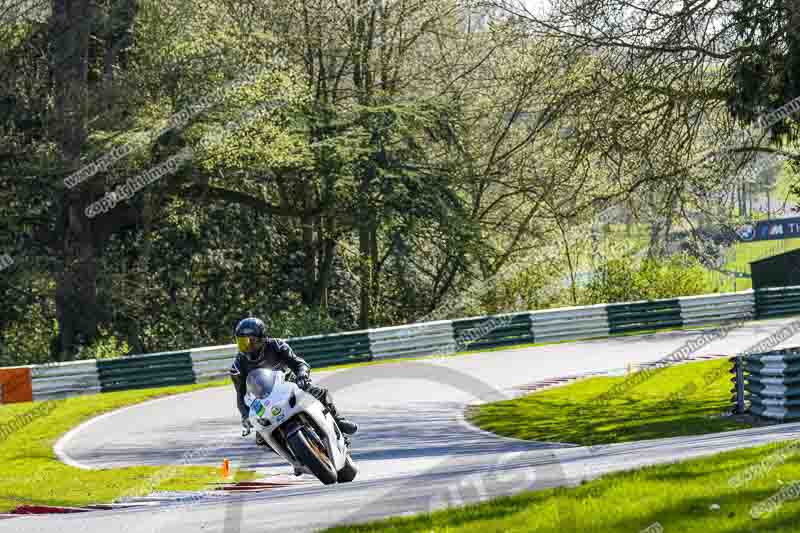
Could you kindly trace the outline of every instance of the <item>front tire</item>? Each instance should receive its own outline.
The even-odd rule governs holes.
[[[291,449],[299,461],[310,469],[314,474],[323,484],[327,485],[336,483],[338,476],[326,449],[315,435],[306,435],[311,432],[307,427],[303,427],[291,436],[288,440],[288,444]]]

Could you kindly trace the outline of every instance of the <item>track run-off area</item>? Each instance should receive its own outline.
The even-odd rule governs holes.
[[[214,532],[235,533],[274,531],[295,533],[397,515],[420,513],[450,505],[460,505],[525,490],[574,485],[607,473],[714,454],[719,452],[800,437],[800,423],[776,425],[725,433],[661,439],[593,447],[576,446],[566,443],[536,443],[497,437],[469,425],[463,417],[468,404],[512,398],[524,392],[529,384],[550,378],[588,374],[621,374],[628,365],[656,361],[712,328],[538,346],[466,355],[363,366],[311,374],[317,384],[330,389],[340,410],[360,425],[352,450],[360,471],[354,483],[324,486],[309,476],[294,478],[284,461],[256,446],[253,435],[241,439],[233,387],[218,387],[147,402],[97,417],[73,429],[56,444],[56,451],[63,462],[79,468],[115,468],[138,465],[219,465],[228,457],[233,468],[256,470],[261,480],[282,480],[276,488],[258,493],[228,494],[203,493],[190,501],[179,499],[154,501],[152,506],[64,515],[29,516],[0,521],[0,531],[55,533],[68,532]],[[698,355],[736,354],[784,328],[792,318],[748,323],[692,353]],[[776,347],[800,344],[800,338],[788,338]],[[570,516],[564,513],[562,530],[569,531]]]

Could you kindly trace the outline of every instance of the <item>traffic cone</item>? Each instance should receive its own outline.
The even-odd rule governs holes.
[[[222,472],[222,477],[226,479],[230,477],[230,466],[229,459],[225,458],[223,461]]]

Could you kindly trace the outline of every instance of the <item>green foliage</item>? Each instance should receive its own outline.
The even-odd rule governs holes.
[[[11,366],[46,363],[50,360],[50,342],[57,331],[57,321],[43,317],[40,306],[31,306],[27,308],[28,313],[24,320],[9,322],[5,328],[0,332],[0,366]]]
[[[564,274],[559,265],[553,262],[528,265],[515,274],[504,277],[497,283],[493,284],[482,295],[478,302],[474,302],[464,316],[471,316],[538,309],[546,309],[562,301],[567,288],[553,290],[552,287],[559,285]]]
[[[647,259],[637,265],[634,257],[629,254],[621,258],[609,260],[600,267],[583,292],[583,299],[590,304],[609,302],[619,302],[679,297],[715,292],[700,262],[685,254],[677,254],[663,260]]]
[[[645,261],[640,269],[636,282],[636,287],[642,287],[642,293],[645,299],[672,298],[713,292],[711,288],[705,285],[704,270],[699,261],[686,255],[678,254],[669,257],[665,260],[651,260]]]
[[[131,349],[127,342],[107,333],[101,333],[92,344],[86,347],[82,347],[78,352],[77,359],[105,359],[119,357],[130,354]]]
[[[303,305],[295,305],[267,317],[270,336],[282,338],[307,336],[331,333],[337,332],[337,322],[319,309],[315,310]]]
[[[574,304],[565,262],[550,253],[526,262],[521,271],[507,276],[518,257],[552,243],[554,227],[584,218],[597,198],[645,196],[659,187],[634,182],[644,164],[672,176],[668,162],[685,160],[686,121],[679,110],[696,106],[667,105],[647,87],[607,90],[610,56],[580,53],[553,35],[531,40],[500,19],[486,31],[465,32],[452,0],[434,0],[395,10],[364,4],[362,15],[380,27],[380,43],[345,14],[332,17],[329,5],[307,6],[284,0],[248,5],[212,0],[168,1],[98,3],[91,20],[54,32],[46,19],[8,24],[0,34],[0,134],[0,253],[10,253],[18,263],[0,274],[0,341],[0,365],[170,350],[229,341],[233,325],[247,314],[268,317],[278,335],[293,336],[413,322],[478,286],[476,297],[452,311],[451,317]],[[591,301],[614,301],[702,293],[694,266],[672,260],[635,269],[623,260],[610,262],[582,298]],[[96,219],[82,217],[85,207],[131,178],[143,174],[187,146],[195,149],[193,158]],[[135,149],[68,192],[63,178],[131,141]],[[586,246],[571,242],[570,264],[577,273],[585,263]],[[90,36],[73,36],[77,53],[62,54],[68,28],[85,28]],[[65,94],[85,94],[86,107],[71,109]],[[276,105],[241,124],[243,114],[278,99]],[[57,69],[89,75],[66,82]],[[660,154],[661,146],[676,147],[676,154]],[[419,28],[406,43],[407,27]],[[230,83],[250,79],[234,90]]]

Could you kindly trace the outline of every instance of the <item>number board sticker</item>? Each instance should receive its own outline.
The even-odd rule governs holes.
[[[265,408],[263,404],[259,401],[255,399],[253,407],[257,415],[257,416],[262,417],[265,412]]]

